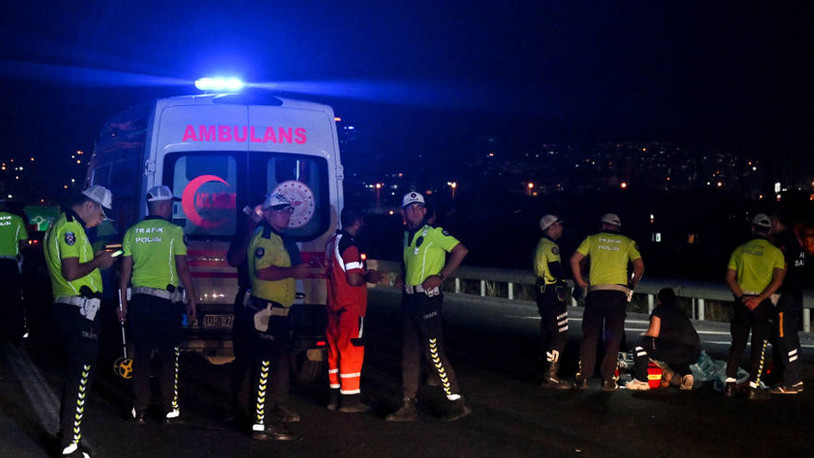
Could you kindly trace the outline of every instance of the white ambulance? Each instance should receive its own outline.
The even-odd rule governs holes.
[[[241,210],[248,204],[259,203],[264,195],[278,191],[290,199],[294,208],[288,233],[298,241],[304,261],[316,266],[324,262],[324,244],[336,227],[343,200],[343,170],[340,159],[335,116],[331,107],[320,104],[267,96],[261,105],[244,94],[209,94],[160,99],[134,107],[115,116],[106,123],[97,142],[88,170],[87,183],[108,187],[114,195],[113,226],[99,232],[101,237],[113,242],[146,214],[145,191],[156,185],[168,185],[180,200],[173,209],[172,222],[184,228],[189,244],[188,258],[198,298],[198,324],[187,328],[189,348],[203,352],[213,362],[231,360],[232,307],[238,288],[237,270],[227,264],[226,252],[245,216]],[[315,277],[298,280],[298,298],[292,318],[295,336],[318,335],[324,332],[325,279]],[[320,360],[323,352],[313,347],[311,351],[298,353],[298,371],[316,371],[302,359]],[[308,378],[318,374],[299,374]]]

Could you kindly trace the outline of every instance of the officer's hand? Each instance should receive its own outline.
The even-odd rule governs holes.
[[[397,277],[394,282],[394,286],[399,289],[402,289],[404,286],[404,281],[402,277]]]
[[[368,270],[366,274],[366,281],[369,283],[378,283],[384,278],[384,274],[381,272],[374,270]]]
[[[121,308],[117,309],[117,317],[120,323],[124,323],[126,321],[127,309],[127,305],[123,303]]]
[[[576,282],[580,289],[581,289],[586,292],[587,292],[588,288],[589,288],[589,284],[583,280],[581,281],[576,281]]]
[[[747,298],[745,298],[744,304],[747,309],[751,311],[755,310],[758,306],[760,302],[756,296],[750,296]]]
[[[100,268],[108,268],[112,266],[116,259],[116,258],[112,256],[112,251],[101,251],[95,255],[94,260]]]
[[[290,267],[291,277],[298,279],[306,278],[309,273],[309,265],[302,263],[297,265]]]
[[[197,322],[197,306],[196,302],[193,298],[189,297],[186,309],[186,313],[188,318],[188,322],[192,325],[195,325]]]
[[[423,287],[425,291],[431,290],[441,285],[442,281],[441,277],[437,275],[431,275],[422,283],[422,287]]]

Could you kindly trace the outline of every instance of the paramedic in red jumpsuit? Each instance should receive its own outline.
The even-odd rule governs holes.
[[[364,356],[364,320],[367,302],[367,283],[376,283],[382,278],[382,274],[374,270],[366,270],[354,237],[358,235],[363,225],[363,213],[358,209],[346,206],[341,213],[342,229],[332,236],[325,246],[328,300],[328,321],[327,330],[330,397],[327,409],[348,413],[368,412],[371,408],[361,402],[360,379]]]

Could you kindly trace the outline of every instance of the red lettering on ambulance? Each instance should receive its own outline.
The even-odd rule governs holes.
[[[208,126],[200,125],[199,128],[199,141],[217,141],[216,129],[215,125]]]
[[[287,143],[291,144],[292,142],[292,128],[288,128],[280,127],[278,130],[279,135],[281,144],[282,143]]]
[[[196,141],[198,140],[195,134],[195,131],[193,126],[188,124],[185,129],[182,141],[185,142],[189,140]]]
[[[263,140],[265,142],[269,142],[276,143],[277,141],[272,127],[267,127],[265,131],[264,137]]]
[[[269,126],[265,128],[263,137],[257,137],[256,126],[222,125],[199,125],[196,133],[195,125],[187,124],[183,134],[182,141],[187,141],[244,142],[248,141],[252,142],[261,143],[269,142],[276,143],[288,143],[305,144],[307,141],[307,132],[305,128],[277,127],[275,132],[275,127]]]
[[[231,130],[229,126],[223,125],[219,125],[218,128],[218,141],[221,142],[226,142],[231,141]]]
[[[248,132],[247,126],[234,126],[234,140],[238,142],[244,142],[247,140]],[[238,133],[242,127],[242,136]]]
[[[295,134],[295,138],[294,142],[298,144],[302,144],[306,143],[307,139],[306,134],[306,129],[304,128],[296,128],[294,132]]]
[[[264,140],[260,138],[257,138],[255,134],[255,128],[254,126],[250,126],[250,142],[263,142]]]

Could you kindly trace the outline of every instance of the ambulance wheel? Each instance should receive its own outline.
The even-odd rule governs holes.
[[[309,384],[318,382],[327,374],[327,367],[324,361],[312,361],[308,359],[306,350],[294,352],[291,361],[293,374],[299,382]]]

